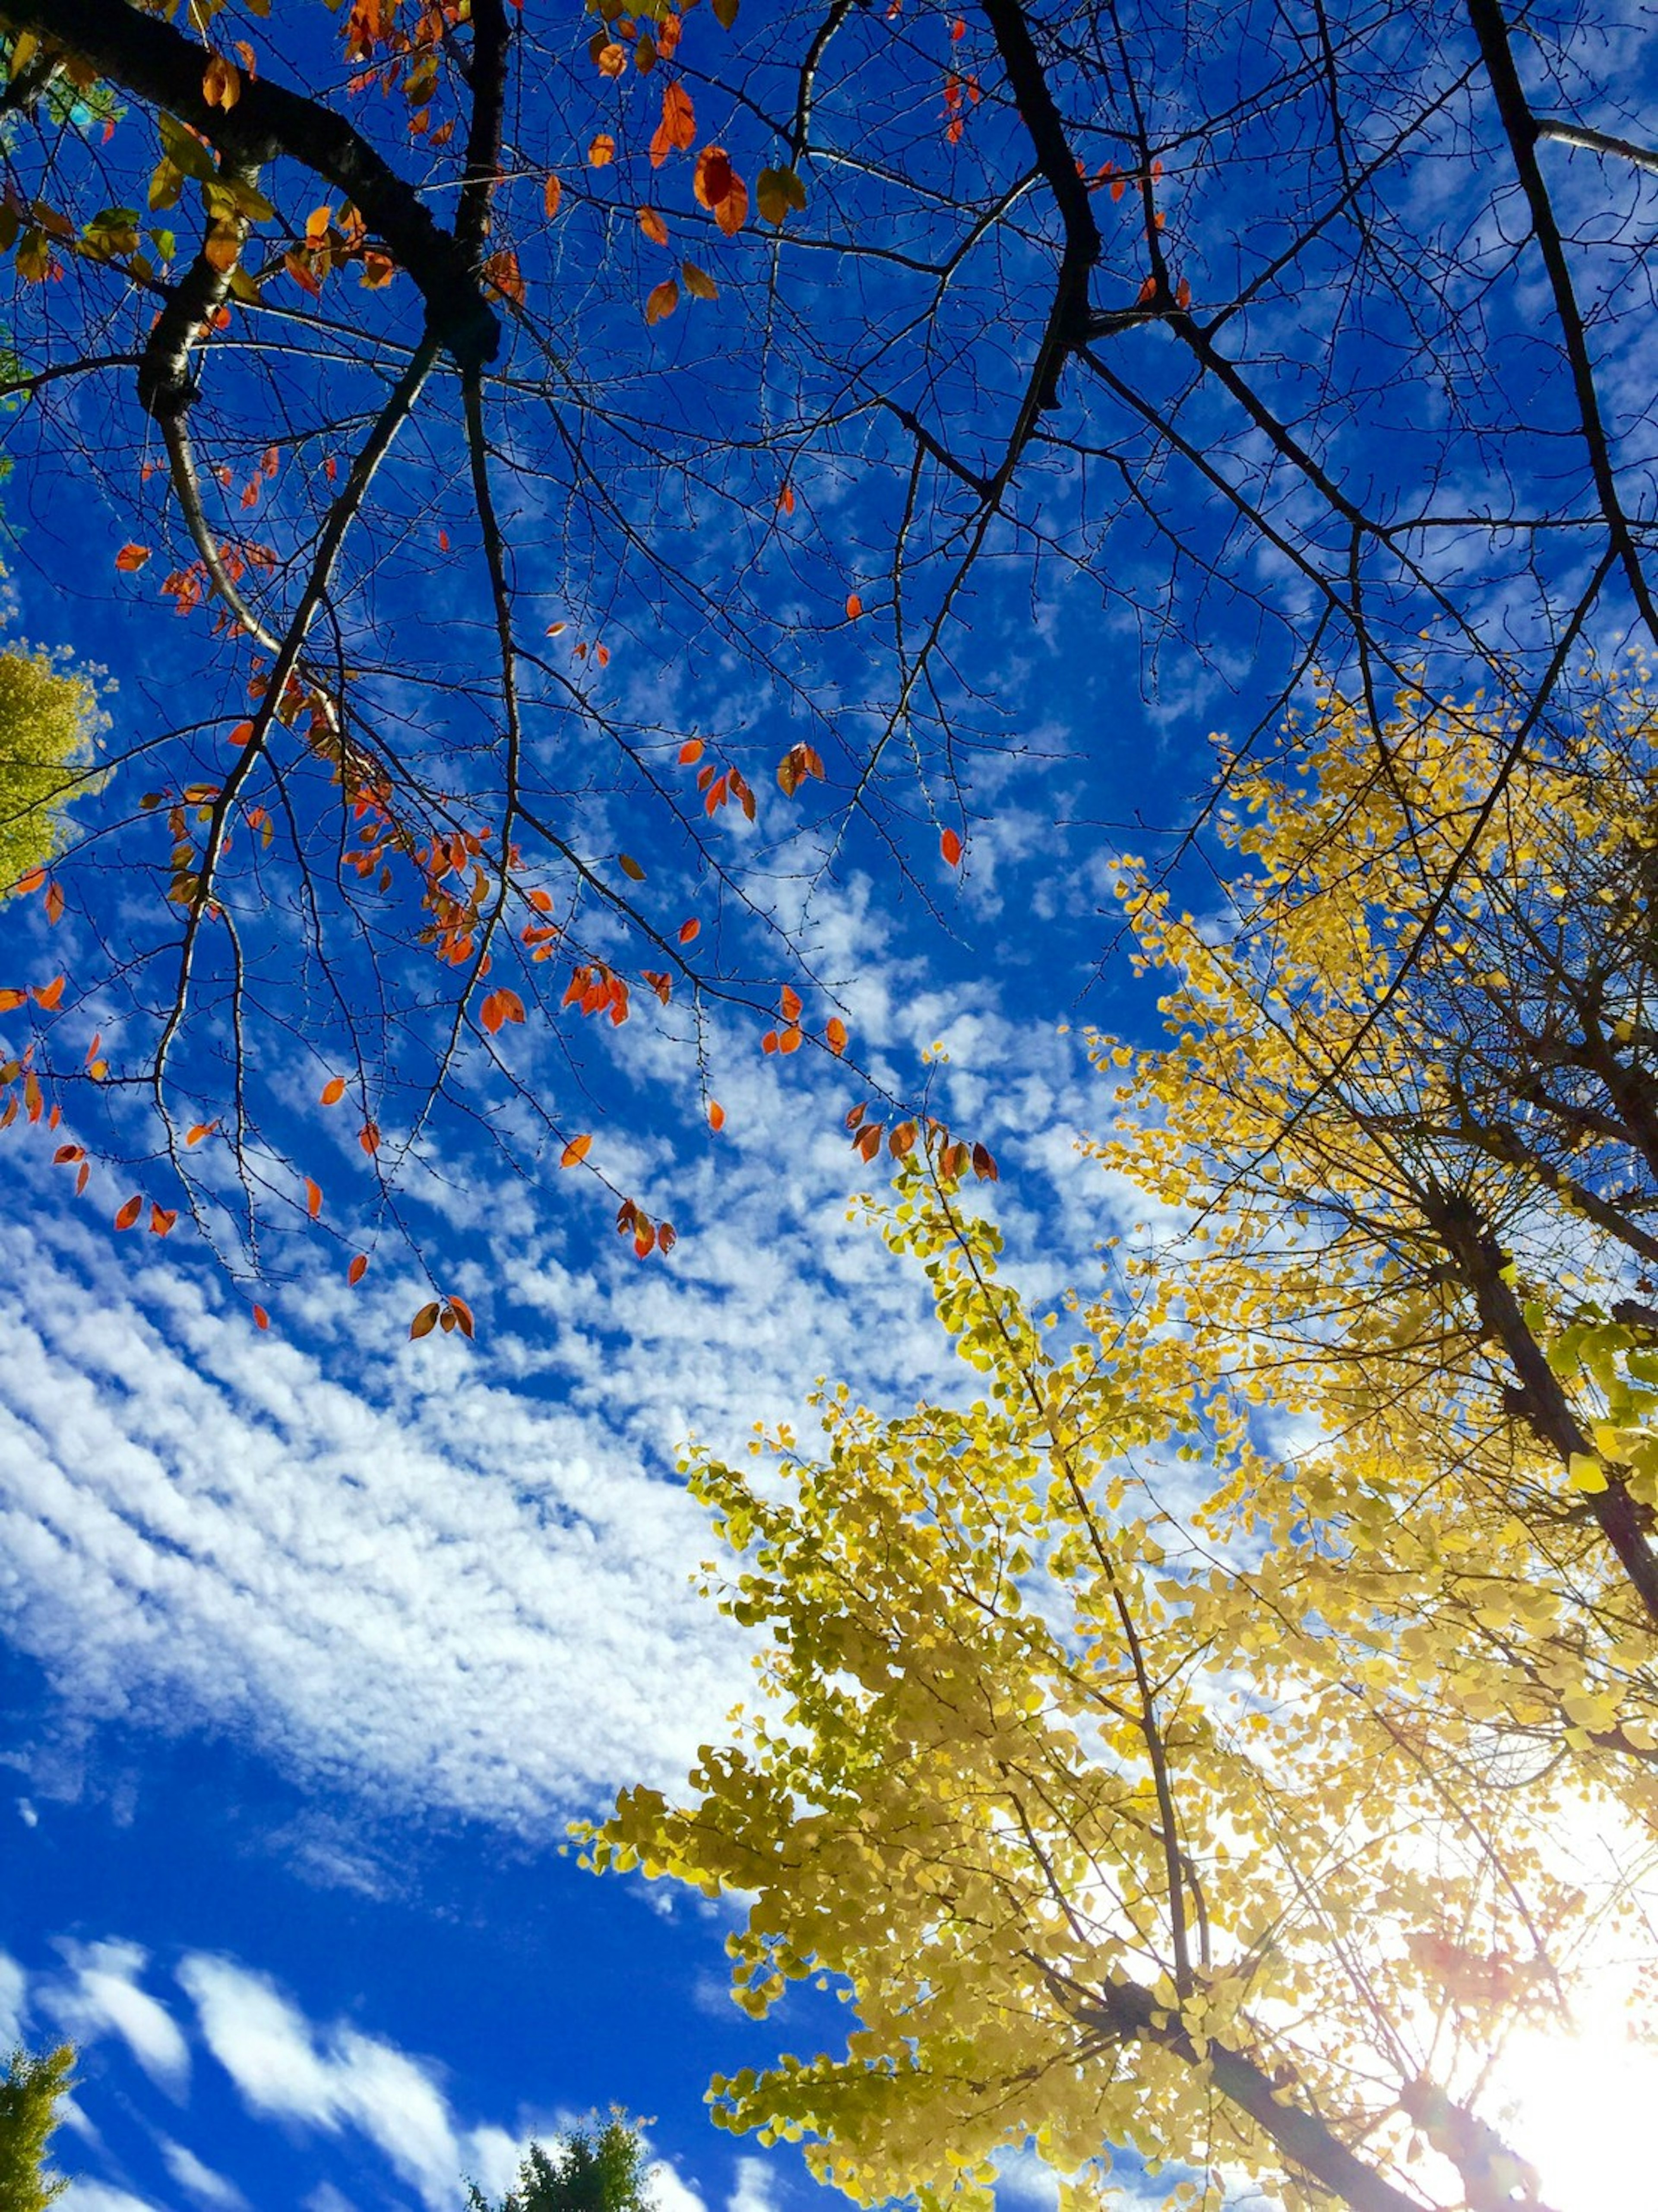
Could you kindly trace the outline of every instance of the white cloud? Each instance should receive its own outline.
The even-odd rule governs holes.
[[[479,1310],[481,1343],[404,1340],[423,1285],[380,1265],[355,1294],[305,1262],[304,1287],[271,1299],[278,1328],[260,1337],[223,1284],[169,1249],[120,1246],[49,1204],[0,1227],[0,1631],[39,1658],[76,1714],[235,1730],[286,1767],[390,1805],[452,1809],[531,1827],[602,1801],[624,1779],[673,1786],[711,1728],[751,1686],[745,1638],[689,1587],[711,1541],[671,1463],[685,1437],[740,1453],[756,1420],[813,1433],[805,1397],[826,1372],[887,1407],[971,1387],[932,1321],[924,1283],[847,1212],[847,1191],[885,1180],[852,1156],[841,1121],[859,1080],[822,1055],[762,1060],[749,1042],[718,1057],[726,1133],[673,1160],[659,1133],[606,1130],[607,1165],[683,1233],[671,1261],[638,1264],[598,1221],[597,1201],[561,1184],[561,1207],[522,1206],[453,1281]],[[812,909],[825,972],[848,976],[855,1044],[912,1068],[916,1047],[947,1036],[956,1060],[935,1073],[935,1104],[1001,1156],[998,1211],[1049,1296],[1078,1271],[1057,1244],[1083,1251],[1102,1224],[1103,1178],[1076,1163],[1070,1140],[1088,1109],[1109,1106],[1048,1020],[1009,1021],[981,990],[920,993],[909,963],[882,945],[887,925],[857,888]],[[637,1023],[605,1041],[629,1083],[701,1127],[694,1054]],[[311,1838],[313,1871],[371,1884],[347,1838]],[[477,1188],[457,1160],[452,1190]]]
[[[465,2140],[463,2166],[467,2179],[476,2183],[488,2198],[496,2203],[514,2186],[529,2148],[530,2136],[517,2136],[499,2127],[487,2124],[471,2130]]]
[[[125,2190],[104,2183],[74,2179],[58,2202],[58,2212],[161,2212],[151,2201],[137,2197]]]
[[[21,1966],[5,1952],[0,1952],[0,2063],[23,2042],[22,2024],[26,2009],[27,1978]]]
[[[355,2208],[333,2184],[324,2181],[311,2191],[303,2201],[304,2212],[355,2212]]]
[[[1059,2178],[1034,2149],[1028,2145],[1017,2149],[1005,2149],[995,2155],[998,2198],[1004,2195],[1019,2205],[1040,2208],[1040,2212],[1052,2212],[1058,2200]]]
[[[163,2005],[137,1984],[147,1962],[147,1953],[133,1943],[114,1941],[86,1944],[63,1938],[58,1946],[73,1979],[48,1984],[40,1991],[40,2001],[70,2036],[83,2043],[110,2033],[123,2039],[144,2070],[172,2095],[182,2098],[188,2086],[191,2057],[183,2034]]]
[[[178,1978],[197,2007],[203,2039],[253,2112],[332,2133],[348,2125],[373,2141],[396,2172],[434,2208],[453,2208],[464,2164],[446,2097],[427,2068],[393,2045],[343,2024],[321,2033],[270,1979],[226,1959],[195,1953],[181,1963]]]
[[[706,2203],[695,2189],[684,2181],[670,2162],[659,2160],[651,2163],[646,2169],[645,2179],[658,2212],[707,2212]]]
[[[774,2176],[767,2160],[750,2155],[738,2157],[736,2162],[736,2185],[726,2201],[726,2212],[776,2212],[776,2201],[773,2192]]]
[[[216,2209],[216,2212],[246,2212],[247,2200],[234,2183],[210,2168],[185,2146],[164,2137],[159,2139],[159,2148],[170,2176],[179,2187],[200,2203]]]

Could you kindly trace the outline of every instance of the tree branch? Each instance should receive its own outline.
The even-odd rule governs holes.
[[[1039,165],[1054,198],[1065,230],[1059,276],[1033,382],[1035,411],[1046,411],[1058,406],[1060,378],[1068,356],[1085,343],[1090,333],[1089,291],[1092,270],[1102,257],[1102,240],[1086,184],[1079,172],[1019,0],[983,0],[984,9]]]
[[[239,99],[228,112],[207,105],[202,79],[210,52],[169,23],[113,0],[0,0],[0,24],[30,32],[68,49],[135,98],[173,115],[201,134],[230,163],[259,168],[282,155],[295,160],[344,194],[422,294],[429,331],[462,368],[480,367],[494,358],[501,341],[498,319],[480,289],[471,253],[435,222],[416,191],[349,123],[328,107],[270,80],[243,76]]]

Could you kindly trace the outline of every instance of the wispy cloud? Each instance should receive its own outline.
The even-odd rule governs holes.
[[[182,2098],[188,2087],[191,2057],[184,2036],[165,2006],[137,1984],[148,1963],[148,1954],[137,1944],[116,1940],[85,1944],[66,1938],[58,1944],[70,1978],[45,1984],[38,1992],[39,2002],[70,2037],[82,2044],[109,2034],[122,2039],[147,2074],[175,2098]]]
[[[465,2162],[446,2097],[431,2069],[391,2044],[343,2023],[319,2032],[270,1979],[227,1959],[196,1953],[181,1962],[178,1978],[197,2006],[203,2038],[252,2112],[331,2134],[349,2126],[374,2143],[399,2178],[416,2189],[428,2206],[452,2209]]]
[[[150,2200],[138,2197],[124,2189],[106,2183],[74,2179],[58,2202],[59,2212],[162,2212]]]
[[[213,2212],[246,2212],[247,2200],[234,2184],[210,2168],[185,2146],[162,2136],[157,2143],[167,2171],[176,2185],[199,2203],[213,2209]]]
[[[726,2212],[778,2212],[774,2193],[775,2176],[773,2169],[764,2160],[750,2156],[742,2156],[736,2160],[736,2185],[726,2201]]]
[[[847,1211],[848,1192],[884,1183],[887,1164],[860,1164],[840,1124],[857,1080],[822,1054],[763,1059],[750,1047],[720,1059],[726,1133],[674,1161],[658,1126],[604,1135],[628,1186],[683,1232],[671,1261],[640,1266],[607,1234],[591,1243],[577,1193],[470,1231],[453,1284],[479,1309],[481,1344],[404,1339],[422,1284],[378,1267],[357,1293],[311,1274],[277,1306],[281,1329],[260,1337],[220,1281],[162,1249],[119,1245],[47,1206],[26,1223],[0,1221],[0,1625],[43,1663],[78,1713],[231,1729],[301,1775],[324,1774],[365,1798],[540,1827],[637,1779],[672,1786],[717,1719],[750,1689],[747,1644],[689,1586],[711,1540],[673,1466],[688,1437],[738,1453],[759,1420],[811,1432],[805,1396],[823,1373],[890,1407],[969,1387],[932,1322],[924,1284]],[[1103,1178],[1075,1158],[1074,1132],[1109,1101],[1051,1021],[1004,1013],[993,982],[924,992],[892,929],[857,889],[813,910],[875,1074],[899,1078],[936,1039],[952,1054],[933,1077],[938,1111],[993,1145],[1005,1171],[995,1197],[1017,1265],[1053,1295],[1100,1231]],[[608,1044],[655,1103],[676,1092],[686,1127],[701,1120],[693,1054],[633,1024]],[[318,1872],[361,1877],[348,1838],[311,1838]]]
[[[21,1966],[5,1952],[0,1952],[0,2063],[22,2042],[27,1980]]]

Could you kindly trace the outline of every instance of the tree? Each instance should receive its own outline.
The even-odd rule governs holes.
[[[15,84],[74,88],[64,128],[14,127],[6,205],[29,497],[99,494],[124,608],[178,607],[168,680],[125,732],[116,785],[62,872],[65,896],[96,905],[106,848],[161,893],[135,961],[37,1012],[32,1070],[94,1146],[182,1187],[203,1227],[246,1248],[262,1214],[311,1212],[313,1186],[276,1097],[300,1060],[353,1107],[378,1207],[428,1131],[509,1100],[515,1152],[604,1170],[570,1092],[513,1057],[561,1005],[613,1020],[660,997],[747,1007],[780,1048],[845,1034],[775,884],[846,863],[959,866],[1001,777],[972,769],[1024,736],[999,689],[1016,577],[1072,635],[1084,621],[1122,641],[1100,705],[1127,676],[1249,668],[1261,729],[1318,658],[1348,684],[1382,774],[1387,698],[1433,627],[1432,696],[1448,702],[1483,679],[1513,704],[1521,747],[1560,701],[1579,644],[1654,629],[1632,283],[1649,253],[1640,82],[1588,57],[1624,51],[1603,8],[1600,46],[1488,0],[1456,10],[1061,9],[1042,18],[1011,0],[906,21],[900,9],[598,8],[591,37],[494,0],[361,0],[328,27],[292,3],[254,21],[208,6],[188,26],[114,0],[6,0]],[[120,1056],[94,1085],[75,1000],[98,989],[121,1001]],[[622,1227],[646,1251],[658,1226],[623,1202]]]
[[[93,679],[64,666],[43,651],[23,648],[0,654],[0,883],[10,887],[9,896],[43,883],[45,869],[68,836],[64,811],[70,799],[88,782],[91,749],[107,719],[99,707]]]
[[[683,1805],[636,1790],[589,1838],[592,1859],[754,1897],[737,1969],[738,1998],[762,2012],[793,1976],[840,1978],[858,2010],[845,2055],[715,2085],[729,2123],[814,2139],[817,2168],[865,2202],[915,2187],[927,2202],[986,2186],[995,2153],[1030,2142],[1065,2176],[1110,2147],[1360,2207],[1534,2203],[1537,2185],[1485,2106],[1491,2057],[1515,2018],[1564,2008],[1609,1927],[1658,1989],[1638,1895],[1657,1814],[1658,1627],[1648,1596],[1658,1480],[1658,1328],[1649,1267],[1654,709],[1638,678],[1606,680],[1584,718],[1513,757],[1513,717],[1399,696],[1376,778],[1363,718],[1333,692],[1270,760],[1224,761],[1222,910],[1198,918],[1124,855],[1117,885],[1139,963],[1163,986],[1161,1047],[1092,1040],[1118,1091],[1119,1133],[1091,1148],[1153,1206],[1161,1228],[1115,1246],[1101,1293],[1067,1301],[1077,1339],[1066,1353],[995,1273],[996,1232],[962,1208],[963,1146],[935,1124],[891,1131],[902,1189],[889,1240],[926,1260],[941,1322],[988,1385],[978,1403],[884,1421],[830,1394],[822,1458],[774,1437],[757,1474],[700,1460],[692,1478],[739,1565],[720,1601],[768,1637],[768,1701],[701,1759]],[[1611,1881],[1583,1885],[1573,1803],[1615,1842]],[[1446,2166],[1409,2159],[1411,2130]]]
[[[721,2124],[805,2142],[814,2172],[866,2204],[913,2193],[924,2207],[988,2205],[998,2154],[1031,2146],[1061,2179],[1063,2205],[1101,2203],[1113,2146],[1169,2172],[1172,2201],[1217,2203],[1224,2173],[1303,2206],[1335,2200],[1366,2212],[1536,2205],[1535,2179],[1479,2108],[1504,2024],[1561,2003],[1575,1948],[1596,1911],[1550,1845],[1573,1782],[1546,1767],[1518,1797],[1489,1727],[1418,1687],[1396,1624],[1376,1623],[1366,1666],[1302,1662],[1315,1626],[1176,1507],[1175,1449],[1228,1473],[1248,1456],[1217,1442],[1199,1406],[1161,1402],[1139,1345],[1093,1333],[1062,1355],[996,1273],[997,1232],[962,1212],[935,1162],[907,1168],[889,1239],[926,1259],[940,1320],[984,1381],[983,1398],[887,1421],[829,1392],[821,1458],[769,1436],[763,1474],[699,1458],[690,1477],[738,1565],[720,1605],[766,1637],[766,1699],[701,1757],[683,1805],[637,1788],[585,1839],[591,1864],[671,1877],[748,1905],[733,1948],[735,1996],[759,2016],[798,1978],[840,1986],[855,2011],[843,2057],[793,2057],[712,2085]]]
[[[551,2155],[533,2141],[522,2164],[517,2187],[509,2191],[498,2208],[493,2208],[475,2183],[468,2185],[471,2212],[651,2212],[653,2201],[645,2168],[645,2150],[637,2132],[616,2112],[600,2130],[576,2129],[561,2138]]]
[[[68,2045],[37,2057],[21,2049],[13,2051],[0,2086],[0,2202],[11,2212],[41,2212],[68,2185],[50,2174],[46,2164],[47,2142],[58,2123],[57,2102],[70,2087],[75,2053]]]
[[[1152,1334],[1179,1316],[1183,1355],[1257,1404],[1315,1416],[1339,1446],[1307,1458],[1297,1480],[1261,1486],[1245,1515],[1286,1563],[1339,1534],[1339,1559],[1398,1577],[1397,1502],[1455,1493],[1465,1574],[1448,1587],[1436,1566],[1419,1636],[1462,1640],[1477,1676],[1503,1656],[1506,1711],[1534,1717],[1567,1710],[1621,1757],[1651,1759],[1658,1565],[1651,1539],[1658,1497],[1658,1322],[1652,1292],[1654,896],[1653,707],[1639,681],[1612,679],[1582,722],[1513,763],[1488,805],[1513,728],[1499,714],[1439,711],[1406,693],[1388,730],[1390,778],[1369,778],[1357,719],[1338,697],[1280,755],[1243,773],[1221,834],[1246,863],[1224,883],[1233,927],[1221,944],[1125,861],[1119,884],[1140,959],[1173,985],[1162,1002],[1174,1045],[1144,1054],[1097,1039],[1101,1060],[1124,1066],[1124,1130],[1099,1155],[1193,1224],[1173,1246],[1127,1262]],[[1350,1610],[1372,1586],[1356,1577],[1347,1600],[1324,1588],[1306,1603]]]

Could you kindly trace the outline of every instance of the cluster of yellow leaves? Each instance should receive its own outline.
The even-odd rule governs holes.
[[[49,860],[62,841],[65,805],[75,792],[88,781],[90,752],[104,721],[92,678],[62,665],[44,650],[17,649],[0,655],[0,896],[8,896]]]
[[[1658,1503],[1658,1317],[1644,1269],[1658,1257],[1658,1117],[1648,1121],[1658,920],[1658,718],[1633,680],[1604,687],[1566,738],[1521,744],[1503,714],[1401,697],[1384,744],[1339,698],[1265,764],[1226,760],[1223,839],[1240,858],[1224,927],[1184,915],[1139,862],[1121,860],[1118,890],[1169,1035],[1151,1052],[1096,1036],[1122,1117],[1097,1157],[1143,1190],[1160,1234],[1116,1252],[1107,1295],[1068,1300],[1068,1348],[997,1278],[995,1231],[966,1214],[929,1151],[906,1154],[888,1240],[926,1264],[941,1323],[987,1386],[978,1402],[884,1421],[827,1392],[822,1454],[763,1436],[757,1474],[699,1458],[690,1474],[737,1565],[719,1601],[763,1639],[764,1698],[701,1753],[683,1804],[639,1789],[585,1838],[591,1859],[752,1900],[732,1948],[738,2001],[757,2014],[808,1974],[837,1986],[854,2010],[844,2051],[715,2083],[726,2124],[805,2141],[815,2169],[858,2197],[987,2205],[997,2154],[1035,2144],[1078,2206],[1098,2195],[1107,2145],[1242,2174],[1290,2205],[1530,2203],[1531,2176],[1477,2109],[1491,2051],[1515,2017],[1561,2004],[1589,1925],[1637,1928],[1618,1897],[1585,1894],[1573,1825],[1589,1816],[1633,1842],[1658,1823],[1658,1629],[1631,1572]],[[1637,1553],[1619,1553],[1600,1507],[1613,1497],[1635,1517]]]

